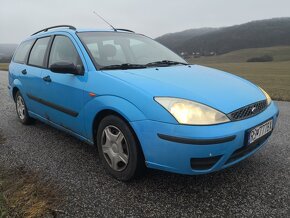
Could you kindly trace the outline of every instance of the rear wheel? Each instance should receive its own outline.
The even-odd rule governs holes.
[[[127,123],[117,116],[113,115],[110,115],[101,120],[97,133],[97,142],[99,155],[105,168],[107,172],[115,178],[122,181],[127,181],[132,179],[143,174],[145,170],[145,163],[143,155],[138,142],[135,137],[134,134],[130,128]]]
[[[34,119],[29,116],[25,102],[20,92],[18,90],[17,93],[15,95],[15,101],[17,114],[19,119],[22,124],[27,125],[31,124],[34,120]]]

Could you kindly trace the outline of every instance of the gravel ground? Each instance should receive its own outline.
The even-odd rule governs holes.
[[[247,217],[251,216],[260,217],[290,217],[290,103],[284,102],[278,102],[280,110],[280,118],[276,128],[268,144],[255,155],[235,166],[225,170],[207,175],[197,176],[185,176],[150,170],[143,179],[127,184],[114,180],[106,174],[100,164],[96,149],[92,146],[83,143],[69,135],[39,122],[31,126],[22,126],[17,119],[14,104],[7,95],[7,72],[0,72],[0,164],[7,167],[22,166],[40,173],[44,179],[52,180],[65,190],[64,198],[64,205],[57,208],[66,212],[59,217],[95,217],[99,216],[110,217],[137,217],[141,216],[152,217],[191,217],[195,216],[210,217]]]

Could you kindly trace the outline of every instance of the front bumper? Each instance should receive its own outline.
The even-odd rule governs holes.
[[[255,152],[267,141],[268,137],[265,137],[256,144],[249,146],[245,146],[245,135],[246,131],[270,119],[273,119],[273,127],[275,126],[279,111],[276,105],[273,101],[265,111],[253,117],[243,120],[216,125],[204,126],[193,126],[179,125],[147,120],[130,122],[137,135],[142,147],[146,162],[148,167],[172,172],[191,175],[209,173],[232,165],[246,158]]]

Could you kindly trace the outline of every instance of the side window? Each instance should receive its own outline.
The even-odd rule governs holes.
[[[44,37],[46,38],[41,38],[37,40],[32,49],[30,54],[28,64],[31,65],[40,67],[44,67],[44,60],[45,54],[50,38],[51,37]]]
[[[50,54],[49,61],[49,67],[53,64],[60,62],[65,62],[72,63],[76,66],[78,67],[82,66],[82,62],[76,49],[71,41],[68,37],[64,36],[56,36],[54,39]]]
[[[24,63],[25,63],[27,57],[31,47],[32,47],[32,46],[34,42],[34,40],[30,40],[28,41],[22,42],[15,53],[13,60],[14,62],[23,64]]]

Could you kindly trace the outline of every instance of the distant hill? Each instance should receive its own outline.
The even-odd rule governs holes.
[[[179,49],[183,44],[185,42],[193,38],[193,37],[203,35],[219,29],[217,28],[202,28],[198,29],[194,29],[186,30],[181,32],[173,33],[169,33],[155,39],[159,42],[165,45],[174,51]]]
[[[18,45],[16,44],[0,44],[0,63],[10,62],[11,57],[13,56],[14,52],[16,49]]]
[[[290,45],[290,18],[275,18],[266,20],[254,21],[248,23],[229,27],[217,28],[194,29],[176,33],[167,34],[157,38],[156,40],[178,53],[185,52],[192,54],[192,52],[198,52],[202,54],[208,54],[212,52],[218,54],[222,54],[237,50],[251,48],[257,48]],[[199,30],[205,30],[204,32]]]

